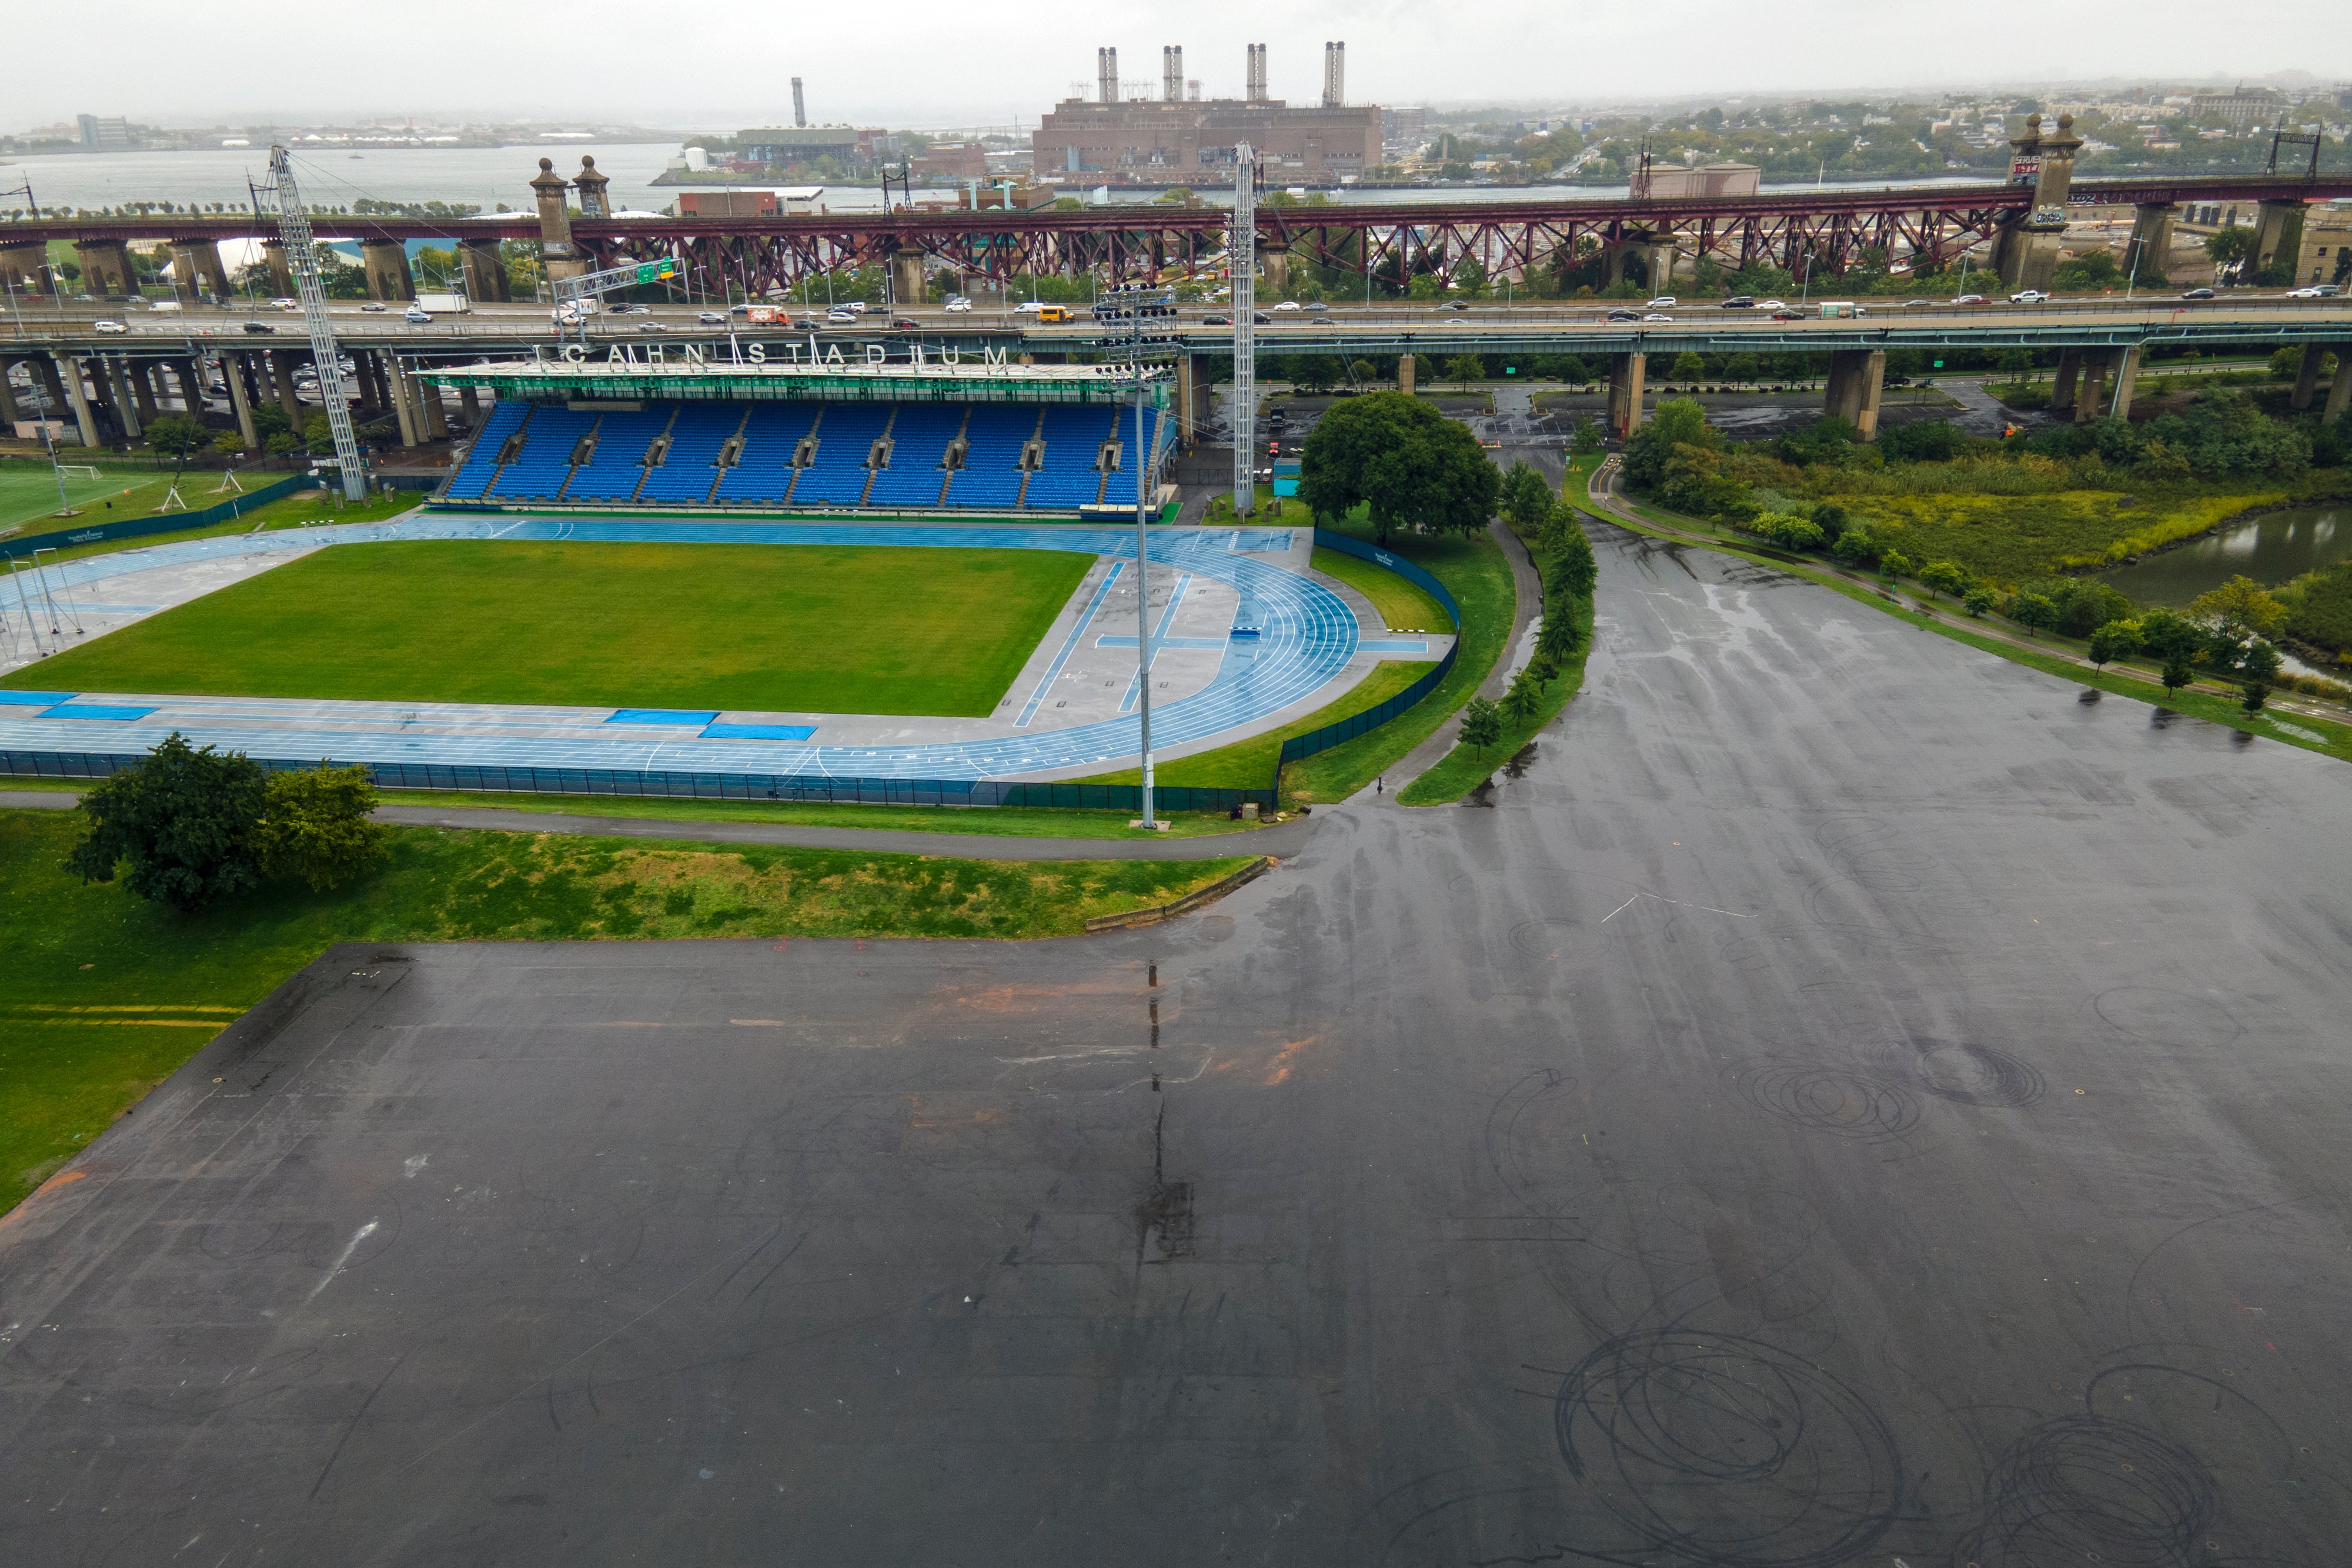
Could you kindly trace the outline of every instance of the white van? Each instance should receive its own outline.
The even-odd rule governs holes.
[[[1820,317],[1823,319],[1855,318],[1866,316],[1866,308],[1853,302],[1844,301],[1822,301],[1819,307]]]
[[[177,299],[159,299],[149,304],[148,308],[151,313],[164,314],[173,314],[181,313],[183,307]]]

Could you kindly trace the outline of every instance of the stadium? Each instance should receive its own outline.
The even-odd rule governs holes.
[[[1347,740],[1412,706],[1451,668],[1452,597],[1410,561],[1310,527],[1178,528],[1166,371],[1097,364],[1029,364],[907,346],[801,343],[537,345],[530,357],[422,371],[424,382],[493,396],[460,465],[423,506],[392,520],[185,539],[17,571],[5,608],[26,638],[0,685],[0,744],[14,771],[102,774],[171,732],[285,766],[364,761],[384,784],[446,789],[1135,808],[1147,706],[1154,760],[1198,758],[1276,735],[1215,776],[1157,791],[1162,810],[1278,805],[1281,765]],[[1359,583],[1365,570],[1403,578],[1433,608],[1394,632]]]

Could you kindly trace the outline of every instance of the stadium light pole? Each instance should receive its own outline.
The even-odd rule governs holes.
[[[1136,485],[1136,532],[1138,571],[1138,680],[1139,728],[1140,827],[1157,831],[1153,802],[1153,765],[1150,743],[1152,641],[1149,602],[1147,481],[1151,452],[1145,425],[1146,369],[1151,361],[1170,357],[1174,338],[1165,329],[1175,313],[1171,290],[1159,286],[1121,285],[1101,291],[1095,308],[1097,319],[1112,325],[1113,331],[1097,339],[1097,346],[1113,351],[1126,366],[1130,379],[1135,410],[1135,437],[1132,451]]]

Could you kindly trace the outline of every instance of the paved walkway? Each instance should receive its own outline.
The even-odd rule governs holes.
[[[1073,839],[848,828],[751,821],[713,821],[592,816],[501,809],[384,806],[373,812],[373,821],[390,824],[506,831],[775,845],[1019,862],[1119,860],[1200,861],[1250,854],[1294,855],[1303,848],[1318,824],[1312,817],[1235,832],[1189,838]],[[0,792],[0,810],[72,810],[80,799],[78,790]]]

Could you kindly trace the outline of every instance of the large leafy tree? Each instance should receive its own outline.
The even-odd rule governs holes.
[[[1381,392],[1350,400],[1325,414],[1308,438],[1302,457],[1299,496],[1314,512],[1339,517],[1362,503],[1382,539],[1397,526],[1416,526],[1440,532],[1467,533],[1484,527],[1495,514],[1501,480],[1466,425],[1447,419],[1428,404],[1397,392]]]
[[[317,768],[272,773],[268,780],[264,814],[253,830],[252,841],[262,872],[273,878],[299,879],[318,892],[357,879],[384,856],[386,830],[369,820],[378,799],[368,768],[358,765],[338,768],[322,762]]]
[[[1622,465],[1626,482],[1640,490],[1654,489],[1664,481],[1668,464],[1675,457],[1677,446],[1693,446],[1710,451],[1722,445],[1721,436],[1708,426],[1702,406],[1693,399],[1670,399],[1659,402],[1650,422],[1636,430],[1624,443]]]
[[[175,730],[143,761],[99,783],[83,796],[79,808],[90,822],[88,833],[67,856],[66,866],[89,883],[110,883],[127,862],[126,885],[134,894],[190,913],[258,886],[260,873],[251,837],[264,810],[267,789],[265,769],[244,755],[194,748]]]

